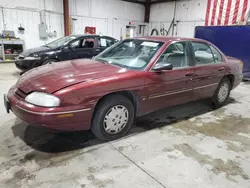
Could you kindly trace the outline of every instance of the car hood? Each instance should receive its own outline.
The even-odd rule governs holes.
[[[44,46],[42,46],[40,47],[28,49],[22,52],[20,55],[25,56],[25,57],[31,54],[36,53],[40,53],[47,52],[52,50],[54,49]]]
[[[21,76],[17,83],[17,87],[27,94],[34,91],[40,91],[48,93],[52,93],[61,89],[78,83],[85,82],[114,75],[119,74],[119,72],[125,72],[123,71],[118,71],[122,69],[122,68],[117,67],[99,62],[91,60],[84,60],[83,59],[79,60],[67,61],[63,62],[50,64],[40,67],[31,70]]]

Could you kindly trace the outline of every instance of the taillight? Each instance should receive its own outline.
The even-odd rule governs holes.
[[[239,61],[240,68],[243,69],[243,62],[241,61]]]

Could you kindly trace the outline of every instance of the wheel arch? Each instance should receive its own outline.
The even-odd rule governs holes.
[[[59,62],[60,60],[58,58],[54,57],[48,57],[44,59],[43,62],[44,63],[46,61],[51,60],[55,60]]]
[[[233,87],[235,78],[233,74],[229,74],[224,77],[226,78],[230,81],[231,87]]]
[[[113,95],[121,95],[127,98],[131,101],[134,107],[135,111],[135,115],[136,117],[139,113],[139,98],[137,94],[133,91],[127,90],[122,90],[124,91],[120,91],[109,93],[101,97],[97,102],[95,106],[94,111],[95,112],[98,107],[103,100],[105,100],[106,97]]]

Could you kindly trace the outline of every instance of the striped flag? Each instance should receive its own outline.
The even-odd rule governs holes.
[[[206,26],[223,25],[230,25],[235,24],[239,22],[243,22],[247,20],[246,19],[249,9],[250,0],[207,0],[207,5],[205,23]]]

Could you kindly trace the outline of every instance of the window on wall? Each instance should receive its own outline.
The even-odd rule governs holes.
[[[213,54],[209,46],[206,44],[199,42],[192,42],[193,51],[194,53],[196,66],[201,66],[206,65],[213,64],[215,63]]]
[[[158,61],[156,64],[161,63],[168,63],[173,65],[173,69],[178,68],[184,67],[188,67],[189,65],[188,47],[186,43],[187,42],[177,42],[173,44],[172,44],[163,52]]]

